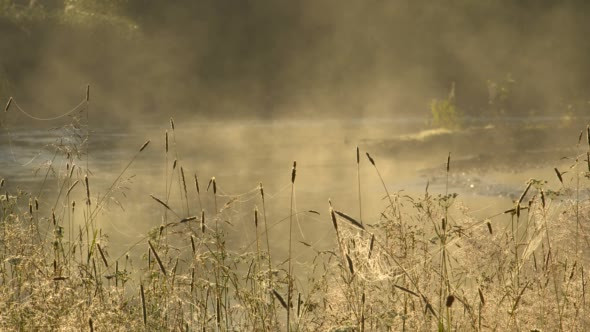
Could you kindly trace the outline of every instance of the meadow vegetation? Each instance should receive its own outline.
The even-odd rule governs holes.
[[[103,195],[96,195],[92,180],[101,175],[89,172],[87,161],[88,128],[83,124],[85,108],[75,114],[69,131],[74,138],[54,146],[54,158],[63,158],[64,164],[49,163],[40,189],[52,182],[60,189],[50,195],[9,189],[10,178],[1,180],[0,215],[0,330],[23,330],[246,331],[250,330],[327,331],[433,331],[584,330],[590,328],[590,302],[587,298],[590,206],[587,198],[590,173],[590,128],[581,132],[569,170],[553,169],[562,188],[551,190],[546,181],[533,179],[522,185],[522,193],[513,205],[481,221],[464,214],[456,192],[432,192],[427,186],[423,195],[409,196],[386,185],[386,179],[396,175],[379,173],[379,160],[368,153],[356,149],[356,167],[370,167],[383,184],[384,206],[377,221],[364,218],[360,193],[361,177],[351,193],[359,196],[358,206],[341,209],[336,202],[326,202],[326,211],[295,211],[292,200],[297,190],[297,163],[284,173],[291,183],[291,203],[287,219],[267,220],[267,204],[263,183],[259,184],[251,217],[240,221],[250,226],[256,244],[241,243],[243,250],[228,249],[226,216],[232,211],[231,199],[219,195],[215,178],[204,180],[186,173],[175,147],[175,122],[171,119],[168,131],[154,134],[164,138],[162,146],[139,141],[128,162]],[[144,249],[140,262],[131,266],[127,252],[114,252],[101,226],[102,211],[114,202],[130,171],[146,149],[161,149],[166,176],[155,187],[167,190],[145,198],[160,209],[161,224],[132,246]],[[311,213],[333,226],[332,249],[319,251],[313,244],[292,241],[291,231],[282,235],[289,257],[276,257],[269,249],[275,235],[268,230],[281,221],[293,225],[294,214]],[[299,271],[292,266],[293,252],[310,251],[309,271]],[[453,160],[450,153],[443,169],[447,177],[453,172]],[[178,200],[170,197],[179,187]],[[216,208],[203,208],[208,201]]]

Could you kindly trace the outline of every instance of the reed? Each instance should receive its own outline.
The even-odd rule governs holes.
[[[89,170],[75,166],[75,158],[65,155],[63,164],[56,163],[56,194],[52,197],[15,190],[12,181],[0,179],[0,281],[0,305],[5,309],[0,320],[0,330],[118,329],[121,325],[130,330],[289,330],[308,331],[341,330],[378,331],[384,330],[503,331],[533,328],[548,330],[588,330],[586,290],[588,266],[582,249],[578,254],[573,236],[585,237],[590,200],[583,194],[588,186],[583,169],[567,168],[580,176],[576,184],[552,166],[560,181],[550,184],[530,179],[516,196],[511,208],[478,220],[455,206],[448,182],[453,170],[451,154],[441,168],[445,189],[427,188],[424,195],[391,195],[371,155],[366,154],[387,194],[382,213],[363,209],[372,196],[361,196],[360,152],[357,148],[357,184],[351,187],[353,198],[358,190],[358,218],[353,205],[337,209],[329,200],[328,217],[307,209],[298,213],[295,202],[296,162],[290,174],[290,202],[279,200],[260,183],[257,190],[233,196],[220,189],[212,177],[207,187],[214,197],[200,197],[200,181],[194,174],[196,197],[180,204],[202,213],[176,215],[166,193],[143,198],[174,218],[161,224],[161,214],[148,221],[157,226],[127,246],[107,244],[108,234],[91,224],[110,200],[107,193]],[[305,214],[302,225],[319,230],[316,237],[294,239],[293,226],[299,213]],[[176,157],[178,176],[170,177],[166,187],[179,185],[187,198],[185,165]],[[273,266],[271,241],[288,242],[288,256]],[[238,225],[243,222],[254,231],[255,240],[245,244]],[[75,202],[91,200],[91,213],[75,210]],[[326,241],[322,233],[333,226],[337,243]],[[222,223],[216,231],[206,231],[208,217]],[[582,164],[590,152],[580,150],[583,142],[579,136],[578,162]],[[205,208],[215,199],[215,213],[205,217]],[[133,264],[135,255],[147,260],[147,267]],[[289,233],[270,232],[289,223]],[[135,151],[135,156],[146,151],[149,141]],[[289,203],[289,215],[275,213],[285,211]],[[84,220],[74,219],[84,213]],[[574,219],[580,222],[575,230]]]
[[[287,331],[291,331],[291,321],[290,317],[291,313],[291,300],[293,289],[293,278],[292,255],[292,229],[294,212],[293,208],[294,198],[294,188],[296,176],[296,162],[294,160],[291,175],[291,191],[290,202],[289,225],[288,256],[288,265],[287,286],[288,290],[287,295]]]

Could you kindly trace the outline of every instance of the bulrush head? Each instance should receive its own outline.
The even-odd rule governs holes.
[[[528,192],[532,184],[532,180],[529,180],[527,186],[521,195],[519,199],[517,204],[520,205],[524,199],[524,198]]]
[[[449,151],[446,167],[446,172],[448,173],[450,170],[450,168],[451,154]]]
[[[376,166],[374,159],[372,158],[368,152],[367,151],[366,155],[370,162],[373,166]]]
[[[89,180],[87,175],[85,175],[84,179],[86,187],[87,200],[87,204],[89,205],[91,204],[90,195],[89,184]]]
[[[333,225],[333,226],[337,233],[338,232],[338,228],[337,219],[333,208],[331,206],[329,210],[330,212],[331,218]]]
[[[210,180],[207,190],[208,191],[210,185],[212,184],[213,188],[213,193],[216,194],[217,192],[216,182],[216,178],[214,177],[213,176]]]
[[[563,179],[562,177],[563,173],[562,173],[556,168],[554,168],[554,170],[561,184],[563,185]]]
[[[296,161],[293,162],[293,163],[291,179],[292,185],[295,181],[296,175]]]
[[[165,134],[165,152],[168,153],[169,149],[169,139],[168,132],[166,129]]]
[[[10,97],[5,107],[5,112],[9,112],[8,111],[13,101],[13,97]]]
[[[255,206],[254,215],[254,220],[255,226],[257,229],[258,225],[258,210],[257,206]]]
[[[368,257],[370,260],[374,246],[375,236],[373,233],[371,236],[369,248]]]
[[[203,209],[201,212],[201,227],[202,233],[205,233],[205,212]]]
[[[185,178],[183,167],[181,165],[180,170],[181,176],[183,187],[185,193],[185,197],[187,193],[187,188]]]
[[[141,152],[149,145],[150,141],[151,140],[147,140],[141,147],[139,151],[140,152]]]

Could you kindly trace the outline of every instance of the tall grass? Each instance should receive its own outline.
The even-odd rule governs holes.
[[[201,196],[197,175],[194,190],[186,187],[185,170],[199,165],[172,166],[177,176],[170,175],[168,137],[165,133],[164,197],[146,197],[146,201],[161,209],[160,224],[135,244],[145,253],[140,264],[130,265],[127,252],[114,252],[97,220],[124,176],[149,148],[149,140],[136,151],[102,196],[94,188],[93,173],[74,166],[80,157],[66,154],[67,164],[54,172],[58,190],[52,198],[13,189],[9,179],[0,181],[0,309],[0,330],[157,330],[202,331],[217,330],[378,331],[589,330],[589,304],[587,300],[590,203],[586,193],[590,176],[590,130],[588,152],[581,148],[567,174],[556,170],[558,186],[551,187],[547,181],[531,180],[524,184],[525,188],[513,207],[482,220],[472,218],[456,207],[457,194],[449,191],[448,178],[452,170],[450,153],[440,173],[448,180],[443,193],[432,193],[427,186],[423,196],[410,196],[390,191],[386,183],[391,174],[381,174],[373,157],[366,154],[386,195],[380,217],[373,221],[361,201],[360,157],[357,149],[357,185],[350,189],[353,196],[357,191],[359,220],[339,208],[338,202],[330,202],[328,213],[317,217],[335,229],[330,248],[321,250],[293,236],[296,163],[292,168],[290,206],[287,218],[267,217],[268,196],[260,182],[255,193],[261,211],[254,207],[254,221],[243,221],[254,240],[253,244],[243,243],[234,251],[227,244],[231,200],[220,208],[225,197],[214,177],[210,181],[211,197]],[[270,244],[287,238],[272,230],[281,221],[289,222],[288,257],[274,257]],[[306,252],[308,270],[294,269],[293,262],[300,252]],[[170,198],[172,185],[179,185],[180,205],[175,206]],[[75,201],[86,203],[83,220],[75,212]],[[174,158],[180,160],[181,154],[174,143]],[[171,120],[171,133],[176,141],[175,124]],[[212,203],[214,211],[205,210]]]

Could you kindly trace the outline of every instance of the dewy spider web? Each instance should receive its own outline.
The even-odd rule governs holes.
[[[1,124],[2,127],[6,133],[8,139],[10,154],[13,161],[14,162],[22,167],[25,167],[29,165],[39,157],[42,153],[41,149],[29,160],[23,163],[18,161],[15,154],[13,144],[13,136],[7,125],[8,113],[9,109],[13,107],[30,120],[46,122],[58,120],[70,115],[78,111],[88,111],[88,99],[84,99],[77,105],[71,109],[59,115],[51,117],[39,117],[32,114],[22,109],[22,107],[11,97],[8,102],[6,106],[4,114],[5,114],[4,119]]]

